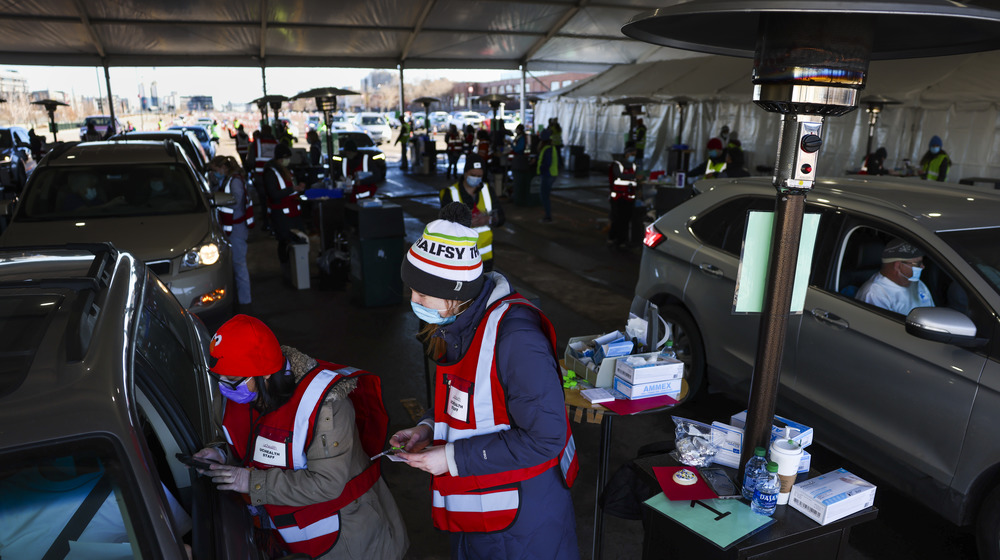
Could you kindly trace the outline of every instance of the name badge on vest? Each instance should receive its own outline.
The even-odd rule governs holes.
[[[275,441],[259,435],[255,440],[255,447],[253,456],[253,460],[258,463],[278,467],[283,467],[287,466],[286,445],[284,442]]]
[[[463,379],[449,376],[447,381],[448,385],[448,400],[447,409],[448,415],[457,420],[464,423],[468,423],[469,419],[470,399],[470,395],[473,383]]]

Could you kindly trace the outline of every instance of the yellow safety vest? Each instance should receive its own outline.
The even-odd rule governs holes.
[[[542,163],[544,156],[546,150],[552,150],[551,162],[549,168],[549,175],[554,176],[558,176],[558,159],[554,146],[550,144],[541,148],[536,165],[536,174],[541,175],[542,173]]]
[[[492,251],[492,242],[493,238],[491,226],[486,225],[473,228],[478,234],[477,245],[483,262],[493,258]],[[480,195],[476,205],[479,212],[488,215],[492,212],[492,202],[488,186],[484,185],[480,191]],[[453,201],[461,202],[462,199],[458,189],[458,183],[449,187],[450,194]]]
[[[948,155],[943,153],[939,153],[929,162],[923,167],[926,174],[926,180],[934,181],[938,181],[941,165],[948,160]],[[940,180],[944,180],[945,178],[941,176]]]

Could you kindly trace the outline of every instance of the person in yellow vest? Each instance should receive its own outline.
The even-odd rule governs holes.
[[[540,135],[540,144],[536,166],[536,174],[540,176],[541,185],[540,196],[544,214],[541,223],[552,223],[551,200],[551,191],[558,173],[558,151],[552,142],[552,126],[542,131]]]
[[[950,157],[943,149],[943,143],[941,137],[934,135],[930,141],[928,150],[923,156],[920,163],[921,167],[920,175],[922,179],[942,182],[946,181],[947,173],[951,163]]]
[[[449,533],[452,559],[579,560],[571,487],[580,469],[564,401],[557,355],[555,329],[545,314],[515,291],[506,277],[497,272],[484,272],[476,247],[477,233],[470,228],[470,213],[465,205],[452,203],[441,210],[439,218],[427,224],[421,237],[411,245],[401,267],[401,279],[412,289],[411,306],[415,315],[428,325],[419,333],[436,365],[434,406],[415,427],[398,430],[390,439],[390,445],[404,448],[398,455],[410,466],[431,474],[432,505],[431,520],[436,528]]]
[[[726,163],[723,143],[720,138],[711,138],[707,144],[707,157],[705,161],[687,172],[687,176],[689,180],[697,178],[717,178],[726,168]]]
[[[404,172],[408,172],[408,158],[407,151],[412,129],[412,125],[404,115],[399,128],[399,134],[396,140],[395,144],[400,144],[401,148],[400,169]]]
[[[197,471],[210,476],[219,490],[238,492],[260,524],[258,545],[272,558],[295,553],[322,560],[402,559],[408,546],[406,530],[397,505],[381,475],[381,462],[369,459],[380,452],[387,434],[388,418],[382,402],[380,378],[357,368],[317,360],[289,346],[280,346],[273,332],[261,320],[240,313],[220,327],[210,342],[211,372],[224,399],[217,399],[215,414],[226,440],[201,449],[193,455],[210,465]]]
[[[485,162],[478,154],[468,154],[466,158],[464,173],[454,185],[441,190],[440,199],[442,208],[453,202],[460,202],[470,209],[472,216],[472,226],[478,234],[477,246],[486,271],[492,271],[494,266],[493,228],[502,226],[505,221],[505,215],[494,192],[485,181]]]

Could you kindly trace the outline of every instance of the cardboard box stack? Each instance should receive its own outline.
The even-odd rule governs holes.
[[[639,399],[666,395],[676,399],[679,395],[681,390],[684,368],[683,363],[676,359],[664,357],[655,352],[622,357],[617,360],[614,377],[612,384],[614,392],[622,398],[629,399]]]
[[[570,338],[565,352],[564,359],[566,369],[574,371],[595,387],[611,387],[617,358],[629,355],[633,349],[633,343],[626,338],[619,330],[602,335],[594,335]]]
[[[730,423],[713,422],[712,427],[715,436],[714,440],[723,442],[714,458],[714,462],[728,467],[739,468],[739,460],[742,452],[743,432],[746,422],[747,410],[731,416]],[[775,414],[770,441],[780,437],[785,437],[787,427],[790,439],[797,442],[804,448],[811,444],[813,440],[813,432],[812,428],[779,416]],[[811,465],[811,455],[804,449],[798,470],[799,473],[807,473]]]

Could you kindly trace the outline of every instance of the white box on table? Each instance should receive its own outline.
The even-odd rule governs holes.
[[[615,375],[633,385],[673,380],[682,378],[684,371],[684,363],[678,360],[660,356],[657,352],[650,353],[636,354],[620,357],[616,364]],[[656,360],[648,363],[639,363],[652,359]]]
[[[652,383],[634,385],[617,376],[613,380],[613,389],[627,398],[631,400],[661,396],[669,396],[675,399],[679,396],[682,386],[682,379],[677,379]]]
[[[876,491],[876,486],[856,476],[845,469],[841,468],[796,484],[792,488],[789,498],[789,504],[801,513],[823,525],[837,520],[867,508],[873,505]]]
[[[739,468],[739,462],[742,452],[743,436],[744,430],[741,428],[716,421],[712,423],[713,441],[719,445],[719,449],[713,459],[714,463],[733,468]],[[797,471],[799,473],[807,473],[811,466],[811,456],[804,448]]]
[[[812,443],[814,433],[812,428],[777,415],[774,415],[774,424],[772,428],[771,441],[779,437],[784,437],[785,429],[785,425],[793,430],[791,439],[799,444],[803,448],[807,447]],[[730,425],[743,429],[745,427],[747,411],[745,410],[732,416],[730,420]]]

